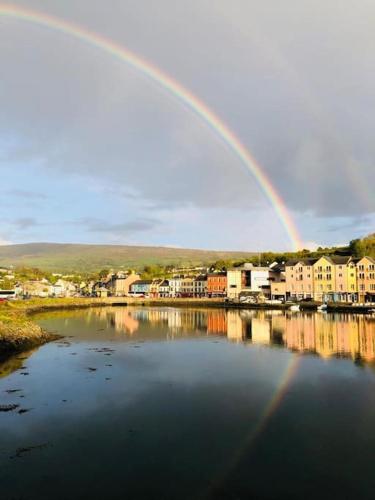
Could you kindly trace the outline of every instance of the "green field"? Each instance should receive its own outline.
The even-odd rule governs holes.
[[[36,267],[46,271],[63,272],[96,272],[104,268],[113,268],[117,269],[121,267],[139,269],[146,265],[154,264],[163,265],[176,265],[180,266],[208,264],[218,260],[236,259],[240,260],[248,258],[256,254],[248,252],[228,252],[187,249],[180,249],[163,247],[104,245],[61,244],[42,243],[24,244],[0,246],[0,266],[17,266]]]

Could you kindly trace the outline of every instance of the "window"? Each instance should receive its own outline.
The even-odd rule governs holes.
[[[365,287],[362,283],[359,287],[359,288],[361,291],[365,290]]]
[[[331,285],[327,285],[327,288],[330,292],[332,290],[332,286]]]
[[[342,277],[342,273],[338,273],[340,274],[337,276]]]
[[[373,291],[375,290],[375,284],[370,284],[370,290]]]
[[[331,274],[327,274],[327,280],[331,280],[332,278],[331,279]]]
[[[327,266],[326,269],[327,272],[331,272],[331,266]]]
[[[364,271],[364,265],[359,265],[359,269],[360,271]]]
[[[318,278],[317,276],[318,280],[322,280],[322,274],[318,274]]]

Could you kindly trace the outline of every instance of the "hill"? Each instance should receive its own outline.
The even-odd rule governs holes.
[[[246,252],[209,251],[192,249],[184,249],[164,247],[138,246],[68,244],[44,243],[31,243],[29,244],[21,244],[0,246],[0,266],[19,266],[36,267],[46,271],[55,272],[96,272],[104,268],[117,268],[121,267],[139,269],[146,265],[158,264],[163,266],[170,265],[195,265],[208,264],[218,260],[241,259],[249,258],[257,254]]]

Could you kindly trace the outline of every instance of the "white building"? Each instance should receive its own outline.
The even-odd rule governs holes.
[[[270,271],[268,267],[259,267],[247,262],[241,267],[232,269],[227,271],[227,297],[231,299],[238,299],[241,293],[246,293],[262,294],[265,288],[270,286],[269,276],[270,278]]]
[[[175,297],[179,297],[181,293],[181,289],[183,280],[183,277],[176,277],[178,276],[169,279],[169,296],[173,298]]]
[[[77,291],[77,287],[71,282],[67,281],[63,279],[58,279],[56,283],[52,286],[52,294],[57,297],[72,297],[76,295]]]
[[[194,287],[194,297],[205,297],[207,294],[207,275],[198,275],[194,280],[193,289]]]

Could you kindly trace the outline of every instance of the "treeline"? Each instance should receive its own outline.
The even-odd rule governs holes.
[[[306,249],[301,250],[297,252],[263,252],[253,256],[244,260],[234,259],[218,260],[204,268],[212,272],[225,270],[243,265],[246,262],[250,262],[256,265],[267,266],[274,262],[282,263],[294,258],[318,257],[325,255],[352,255],[356,257],[361,257],[365,255],[375,258],[375,232],[361,239],[354,239],[345,247],[320,247],[313,251]],[[60,276],[54,276],[53,273],[44,271],[34,267],[18,267],[14,269],[14,279],[9,280],[6,273],[0,274],[0,279],[4,280],[0,284],[0,288],[12,288],[17,281],[39,280],[45,278],[52,284],[56,283]],[[142,279],[171,278],[176,272],[176,265],[163,265],[153,264],[136,267],[132,270],[140,274]],[[113,270],[109,267],[97,272],[85,272],[72,274],[65,278],[78,285],[81,282],[97,281],[106,277]],[[131,269],[127,269],[126,272],[131,272]]]
[[[350,242],[349,246],[349,250],[350,254],[357,256],[355,257],[369,256],[375,259],[375,232],[366,237],[359,239],[355,239]]]

